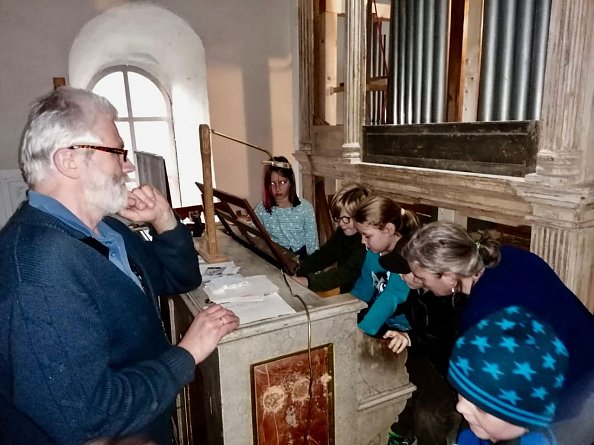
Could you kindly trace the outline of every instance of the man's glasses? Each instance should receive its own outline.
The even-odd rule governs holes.
[[[123,162],[127,161],[128,150],[122,148],[110,147],[91,145],[82,144],[78,144],[67,147],[69,149],[81,149],[79,148],[87,149],[91,149],[115,154],[123,156]]]
[[[339,217],[334,217],[333,219],[337,224],[342,222],[344,224],[348,224],[351,222],[352,218],[353,217],[347,216],[341,216]]]

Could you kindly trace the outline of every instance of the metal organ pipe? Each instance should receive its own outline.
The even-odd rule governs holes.
[[[511,120],[539,120],[542,103],[548,34],[552,0],[484,0],[483,11],[481,59],[478,110],[478,121]],[[446,117],[450,0],[392,0],[389,51],[388,106],[390,123],[401,124],[443,122]]]
[[[479,94],[478,121],[490,121],[494,120],[494,100],[493,93],[495,85],[495,63],[497,38],[497,24],[499,4],[499,0],[485,0],[485,8],[483,20],[483,40],[481,62]]]
[[[517,13],[517,31],[513,73],[511,115],[511,120],[525,120],[527,112],[529,79],[530,79],[530,67],[532,47],[533,25],[533,15],[534,3],[531,1],[520,1]]]
[[[496,104],[495,119],[501,121],[510,119],[511,97],[513,72],[514,50],[514,45],[516,17],[516,0],[503,0],[501,4],[500,15],[498,22],[499,26],[498,33],[500,37],[497,47],[497,64],[496,71],[497,75],[495,83]]]
[[[406,70],[405,85],[406,83],[405,98],[405,120],[403,123],[409,124],[413,122],[413,81],[414,69],[413,69],[414,53],[414,0],[406,0],[406,15],[407,19],[406,34],[406,59],[405,64]]]
[[[536,120],[540,119],[540,115],[542,104],[546,58],[546,51],[547,47],[551,5],[551,0],[536,0],[535,4],[534,31],[532,55],[532,64],[529,86],[527,119]]]
[[[433,122],[444,122],[446,114],[447,53],[448,41],[448,24],[449,0],[436,0],[435,15],[435,42],[434,47],[435,55],[433,63],[433,108],[432,112]]]
[[[423,44],[424,0],[418,0],[414,2],[414,26],[413,30],[414,34],[414,51],[412,56],[413,64],[413,76],[412,80],[413,84],[413,114],[412,123],[421,123],[421,121],[422,86],[423,60],[422,54],[424,49]]]
[[[435,1],[436,0],[424,0],[423,17],[423,52],[417,56],[423,59],[421,82],[421,105],[420,122],[424,123],[428,123],[432,121],[431,116],[431,105],[433,97],[432,93],[433,81],[434,42]]]
[[[390,55],[388,63],[388,77],[387,100],[387,109],[386,124],[395,124],[399,123],[398,114],[399,110],[398,103],[399,84],[398,80],[400,71],[399,66],[399,40],[398,36],[399,32],[399,15],[398,11],[399,5],[399,0],[392,0],[390,10],[390,20],[389,37],[390,41],[389,45],[390,51]]]

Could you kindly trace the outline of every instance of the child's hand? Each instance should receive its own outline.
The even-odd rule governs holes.
[[[398,354],[405,350],[405,348],[411,345],[411,341],[409,335],[405,332],[393,331],[389,330],[384,334],[383,338],[386,339],[390,338],[393,339],[389,342],[388,346],[394,353]]]
[[[307,277],[303,277],[294,275],[291,277],[300,284],[305,287],[308,287],[308,281]]]

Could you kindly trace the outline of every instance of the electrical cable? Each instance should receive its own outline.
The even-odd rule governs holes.
[[[306,313],[308,332],[308,369],[309,373],[308,394],[308,408],[306,422],[306,427],[303,436],[303,444],[305,445],[309,442],[307,440],[311,424],[312,409],[313,403],[313,369],[311,351],[312,336],[311,333],[311,319],[309,311],[305,302],[300,296],[294,293],[286,277],[285,271],[281,271],[284,281],[291,295],[300,301]]]

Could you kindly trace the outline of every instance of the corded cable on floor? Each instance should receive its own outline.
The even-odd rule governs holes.
[[[313,369],[311,351],[311,319],[309,311],[305,302],[300,296],[294,293],[287,279],[284,271],[281,271],[286,285],[291,295],[300,301],[306,313],[308,332],[308,363],[309,373],[308,396],[308,408],[306,422],[306,428],[303,437],[303,444],[305,445],[309,442],[307,440],[311,423],[313,400]]]

